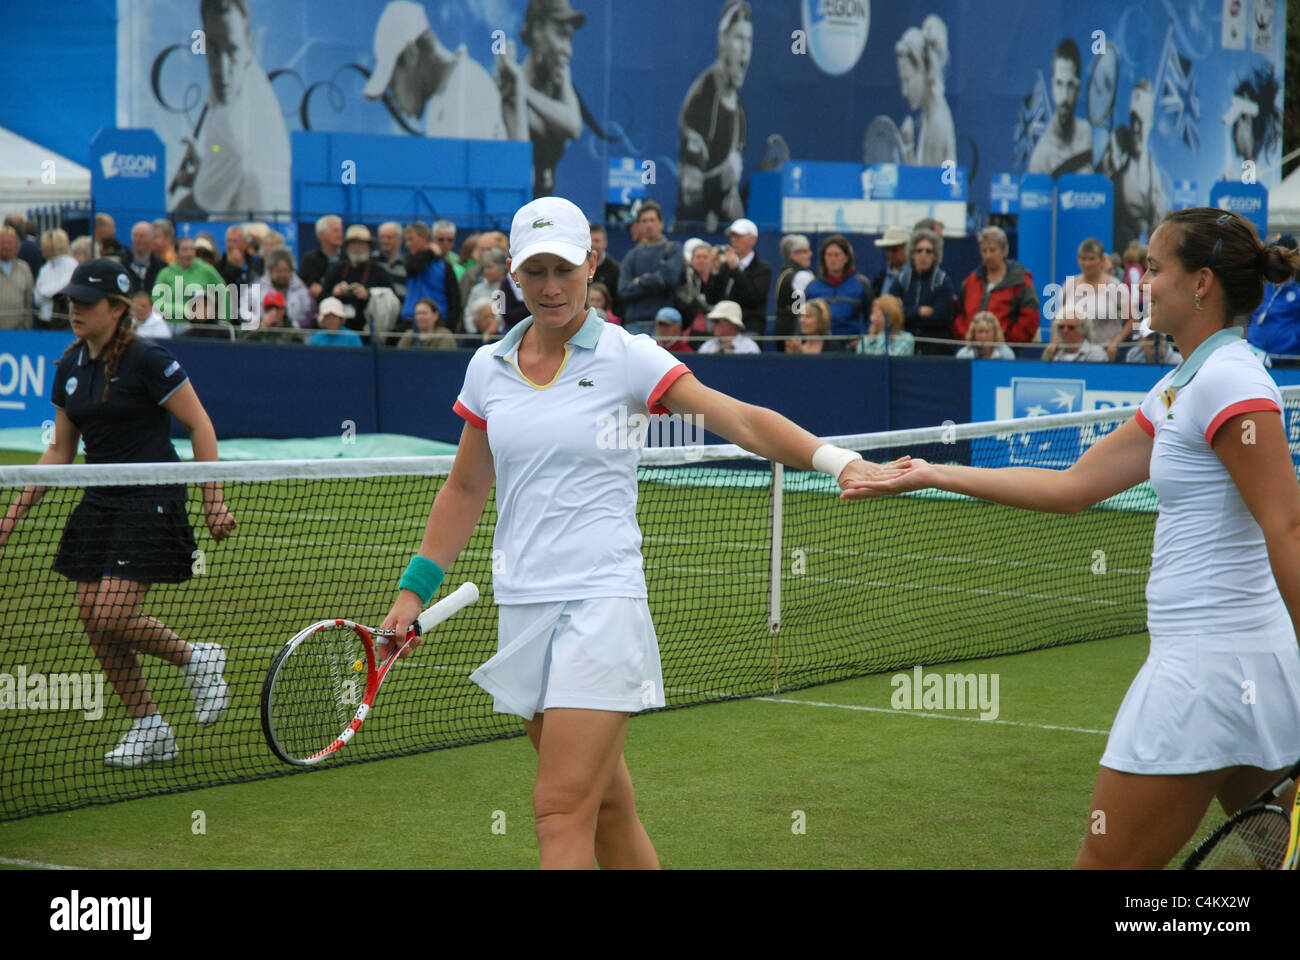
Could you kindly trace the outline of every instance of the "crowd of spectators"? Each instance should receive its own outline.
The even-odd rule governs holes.
[[[645,201],[630,231],[636,243],[620,262],[610,255],[606,227],[591,223],[591,246],[598,256],[587,304],[607,321],[653,337],[673,352],[756,354],[767,348],[794,353],[918,354],[1008,360],[1024,355],[1059,362],[1178,363],[1178,354],[1166,337],[1137,338],[1146,250],[1134,242],[1122,255],[1108,253],[1097,239],[1084,240],[1077,252],[1078,271],[1048,303],[1041,303],[1031,271],[1009,255],[1008,236],[996,225],[978,233],[979,265],[959,282],[944,270],[943,225],[932,219],[889,229],[876,241],[885,265],[873,278],[859,271],[853,245],[844,234],[826,236],[816,250],[802,233],[780,238],[778,272],[757,254],[759,228],[745,217],[729,224],[724,245],[691,238],[680,245],[664,236],[663,211],[654,201]],[[138,331],[148,337],[188,336],[253,342],[357,346],[371,341],[403,349],[465,350],[502,336],[528,314],[519,290],[508,273],[508,238],[500,231],[470,232],[457,247],[457,226],[448,220],[380,223],[377,230],[327,214],[315,223],[316,246],[298,263],[281,234],[260,223],[229,226],[221,241],[205,231],[179,238],[168,219],[134,223],[126,247],[118,242],[112,217],[97,213],[91,234],[72,241],[62,228],[36,233],[35,224],[11,214],[0,228],[0,328],[65,329],[68,303],[59,295],[75,267],[93,256],[118,256],[129,274]],[[1248,340],[1262,353],[1300,360],[1300,288],[1295,278],[1268,287],[1247,329]],[[1040,317],[1047,315],[1049,338],[1044,344]],[[1289,234],[1273,241],[1295,247]]]

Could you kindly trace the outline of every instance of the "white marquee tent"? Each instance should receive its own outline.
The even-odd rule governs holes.
[[[1296,167],[1289,176],[1285,177],[1276,189],[1269,193],[1269,234],[1277,232],[1300,232],[1300,167]]]
[[[89,199],[91,186],[90,171],[85,167],[0,126],[0,205],[6,210],[18,211],[28,206]]]

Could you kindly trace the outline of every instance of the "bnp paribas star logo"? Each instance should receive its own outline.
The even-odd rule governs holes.
[[[553,225],[553,220],[542,218],[534,221],[532,225],[533,229],[539,229]]]

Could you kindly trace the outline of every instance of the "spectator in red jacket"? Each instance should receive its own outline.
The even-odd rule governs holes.
[[[1005,232],[1001,228],[990,226],[981,231],[978,238],[982,265],[967,276],[959,293],[953,325],[955,338],[964,340],[971,320],[979,311],[989,311],[999,319],[1006,342],[1032,342],[1037,337],[1040,326],[1038,297],[1031,272],[1016,260],[1007,260],[1008,244]]]

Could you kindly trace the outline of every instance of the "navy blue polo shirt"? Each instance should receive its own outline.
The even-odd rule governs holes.
[[[105,382],[103,351],[93,360],[84,344],[58,361],[52,388],[52,404],[62,409],[84,438],[87,463],[175,462],[179,459],[170,441],[170,415],[163,405],[188,379],[188,375],[169,351],[155,342],[134,337],[123,355],[103,401]],[[96,495],[95,500],[117,499]]]

